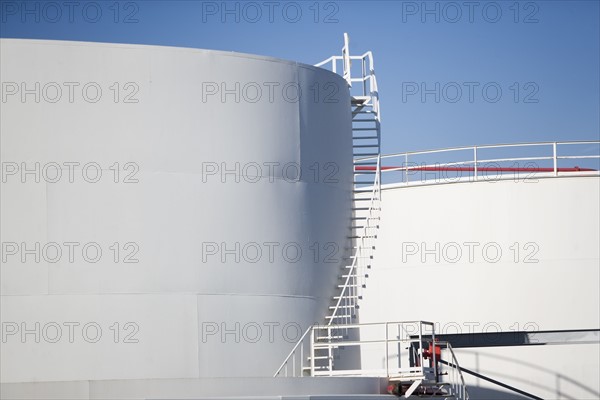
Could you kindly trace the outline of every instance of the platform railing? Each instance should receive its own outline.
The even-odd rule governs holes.
[[[335,364],[323,366],[319,368],[311,364],[311,376],[361,376],[390,377],[399,376],[409,379],[434,379],[437,374],[436,365],[428,366],[423,352],[424,336],[432,336],[435,341],[434,323],[426,321],[401,321],[393,322],[350,324],[343,325],[343,329],[349,331],[348,335],[341,336],[335,334],[338,327],[329,325],[317,326],[312,326],[311,345],[314,355],[321,350],[329,352],[333,349],[358,347],[364,349],[373,346],[385,347],[383,354],[383,368],[364,369],[357,365],[353,369],[349,366],[343,367]],[[326,336],[326,340],[319,339]],[[347,338],[359,338],[354,340]]]
[[[516,178],[525,180],[543,177],[554,177],[580,175],[600,175],[600,141],[565,141],[561,142],[534,142],[471,146],[409,152],[381,155],[384,184],[401,184],[410,185],[444,183],[471,181],[491,181]],[[514,156],[484,157],[484,152],[513,151]],[[574,154],[572,149],[576,146],[588,146],[579,154]],[[559,164],[566,161],[570,164],[564,167]],[[374,158],[364,158],[363,162]]]
[[[462,400],[469,400],[466,384],[456,356],[450,344],[436,340],[434,323],[426,321],[402,321],[394,322],[351,324],[343,324],[343,329],[351,333],[340,336],[340,327],[329,325],[316,325],[309,327],[273,377],[301,377],[306,376],[317,377],[321,376],[326,377],[352,376],[388,378],[389,382],[411,388],[410,393],[434,395]],[[362,367],[360,360],[354,363],[338,362],[329,356],[334,350],[346,351],[355,347],[360,351],[374,350],[381,356],[382,365]]]
[[[386,377],[401,377],[407,379],[426,379],[435,380],[437,375],[437,363],[427,366],[424,350],[425,338],[432,338],[435,342],[435,334],[434,323],[426,321],[402,321],[392,322],[334,325],[316,325],[309,327],[273,376],[293,377],[310,376],[363,376]],[[378,346],[382,348],[383,368],[362,369],[360,365],[347,366],[343,367],[334,363],[332,358],[322,363],[315,362],[319,359],[318,354],[322,353],[331,354],[334,349],[355,347],[364,348],[370,346]],[[351,333],[344,335],[338,334],[342,329]],[[353,340],[347,338],[361,338]]]

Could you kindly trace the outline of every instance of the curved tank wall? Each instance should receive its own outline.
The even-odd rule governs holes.
[[[444,334],[460,333],[595,329],[600,328],[600,248],[600,179],[597,175],[569,177],[471,182],[414,186],[389,186],[382,191],[382,212],[376,252],[361,306],[361,322],[428,320],[436,323],[436,332]],[[598,344],[456,349],[459,365],[544,398],[598,398],[600,391],[600,349]],[[465,375],[472,398],[522,398],[487,382]],[[362,355],[362,368],[380,367],[382,353],[365,349]]]
[[[271,376],[305,329],[314,322],[322,322],[344,254],[351,212],[352,153],[349,96],[344,79],[324,69],[265,57],[213,51],[163,47],[3,39],[1,49],[2,113],[2,259],[1,278],[3,337],[1,361],[2,382],[259,376]]]

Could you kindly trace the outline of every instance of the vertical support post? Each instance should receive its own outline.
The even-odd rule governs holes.
[[[304,344],[304,340],[303,343],[300,344],[300,367],[299,376],[302,377],[303,375],[304,356],[303,352]]]
[[[315,358],[314,339],[314,335],[315,331],[314,326],[311,330],[310,339],[310,356],[311,360],[310,365],[310,376],[312,377],[314,376],[315,368]]]
[[[344,45],[342,53],[342,57],[344,76],[349,86],[352,87],[351,74],[351,64],[349,52],[349,38],[347,33],[344,33]]]
[[[475,146],[473,147],[474,155],[474,180],[477,181],[478,179],[478,174],[477,155],[477,147]]]
[[[363,89],[363,96],[366,96],[367,94],[366,72],[366,59],[364,58],[362,58],[362,71]],[[370,96],[372,96],[372,93],[369,93]]]
[[[408,154],[408,153],[405,153],[405,182],[408,187]]]
[[[436,346],[435,329],[433,325],[432,326],[432,350],[433,354],[432,356],[435,381],[438,382],[438,378],[437,363],[438,361],[436,355]]]
[[[402,327],[402,323],[401,323],[397,325],[398,333],[397,335],[398,339],[397,345],[398,353],[398,366],[400,373],[402,370],[401,352],[402,340],[403,340],[402,333],[403,329]],[[408,355],[408,360],[410,360],[410,350],[411,352],[410,345],[409,344]],[[410,361],[409,362],[409,367],[410,365]]]
[[[333,353],[332,340],[332,336],[331,325],[328,325],[327,329],[328,341],[328,367],[330,375],[332,374],[333,368]]]
[[[388,322],[386,322],[385,325],[385,361],[386,373],[386,377],[390,377],[389,370],[389,347],[388,328]]]
[[[421,372],[424,374],[425,369],[424,366],[423,347],[422,329],[422,325],[421,322],[418,322],[419,328],[419,354]]]
[[[381,173],[382,167],[381,154],[378,154],[377,159],[377,169],[376,173],[377,185],[377,193],[379,201],[381,201]],[[379,145],[378,152],[379,153],[381,152],[380,147]],[[378,131],[378,137],[379,135],[379,129]],[[381,203],[379,203],[380,205],[381,207]]]
[[[554,176],[558,176],[557,154],[557,144],[555,141],[553,144],[553,164]]]

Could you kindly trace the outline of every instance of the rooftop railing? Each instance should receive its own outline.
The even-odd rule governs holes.
[[[495,181],[505,179],[515,179],[524,181],[547,177],[600,175],[600,141],[570,141],[566,142],[546,142],[503,144],[459,147],[381,155],[382,165],[382,184],[409,185],[434,184],[473,181]],[[365,166],[358,169],[368,169],[373,167]]]

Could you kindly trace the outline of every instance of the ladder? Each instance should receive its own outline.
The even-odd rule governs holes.
[[[347,337],[347,326],[357,322],[359,303],[362,298],[374,254],[380,217],[381,175],[380,157],[381,143],[379,97],[372,54],[370,51],[358,56],[351,56],[349,50],[349,38],[346,32],[341,56],[333,56],[315,66],[324,66],[330,63],[332,72],[337,73],[337,63],[342,62],[342,75],[349,87],[351,98],[353,161],[352,215],[350,220],[348,242],[351,246],[345,254],[352,254],[345,260],[339,274],[339,279],[325,317],[325,325],[336,329],[327,329],[325,335],[318,335],[317,341],[329,341]],[[310,357],[311,369],[330,371],[334,369],[334,362],[339,348],[330,346],[325,348],[315,348]]]
[[[332,71],[337,73],[338,60],[342,63],[342,75],[349,85],[351,97],[353,154],[353,173],[352,214],[348,238],[351,246],[348,253],[352,255],[346,260],[339,275],[340,280],[337,286],[326,316],[326,325],[336,325],[340,326],[355,323],[359,306],[374,253],[380,216],[380,198],[381,194],[380,181],[381,172],[380,159],[381,143],[379,97],[372,55],[370,51],[358,56],[351,56],[349,52],[349,37],[345,32],[342,56],[333,56],[315,66],[324,66],[330,63]],[[359,73],[353,75],[353,62],[360,68]]]

